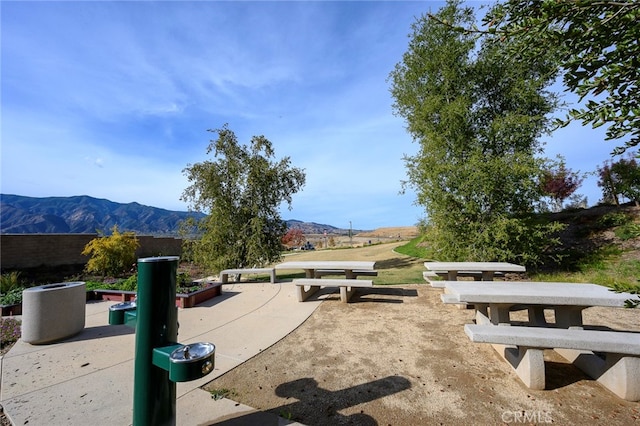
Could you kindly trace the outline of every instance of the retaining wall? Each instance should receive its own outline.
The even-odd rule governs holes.
[[[3,270],[12,269],[82,265],[86,264],[89,258],[81,254],[86,244],[99,235],[95,234],[1,234],[0,239],[0,266]],[[181,238],[145,236],[136,236],[140,245],[136,253],[136,257],[167,256],[180,256],[182,252],[182,242]]]

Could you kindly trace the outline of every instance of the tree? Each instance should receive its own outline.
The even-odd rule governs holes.
[[[599,176],[599,179],[597,184],[602,190],[603,196],[602,201],[606,203],[612,203],[619,207],[619,194],[616,183],[612,175],[611,168],[611,163],[607,161],[602,166],[597,168],[597,172]]]
[[[289,248],[302,245],[306,240],[306,239],[301,229],[296,228],[291,228],[293,229],[289,229],[282,239],[282,243]]]
[[[581,100],[591,97],[584,108],[570,110],[568,118],[559,123],[566,126],[571,120],[579,120],[594,127],[609,124],[607,131],[607,140],[630,137],[624,146],[615,148],[614,154],[621,154],[626,149],[640,144],[640,93],[638,85],[640,77],[640,3],[636,0],[600,1],[569,0],[565,1],[547,0],[508,0],[492,8],[483,20],[488,26],[488,33],[499,35],[518,59],[525,61],[535,60],[539,55],[554,50],[559,69],[563,72],[564,83],[569,91],[576,93]]]
[[[622,158],[615,162],[605,162],[602,167],[598,168],[599,179],[598,186],[602,188],[603,194],[603,201],[608,202],[612,202],[619,206],[619,197],[621,196],[633,201],[640,206],[640,168],[632,154],[626,158]]]
[[[569,199],[581,185],[584,179],[578,173],[566,168],[564,160],[560,159],[558,163],[554,163],[548,168],[543,170],[540,182],[543,193],[551,198],[553,211],[557,212],[561,211],[565,200]]]
[[[129,271],[136,260],[135,253],[139,245],[137,238],[133,232],[120,233],[115,225],[110,236],[101,236],[90,241],[83,249],[82,254],[90,257],[86,267],[87,271],[104,275],[119,276],[124,274]]]
[[[460,1],[449,1],[445,7],[439,10],[434,19],[422,15],[414,24],[408,50],[390,75],[394,112],[406,119],[409,132],[420,145],[418,154],[404,157],[409,180],[403,184],[415,188],[418,204],[426,208],[428,239],[436,258],[451,260],[507,260],[533,264],[555,226],[537,224],[528,217],[541,195],[537,179],[543,161],[535,157],[540,151],[538,138],[550,123],[547,116],[556,106],[556,97],[545,91],[553,65],[544,55],[534,62],[513,61],[506,53],[504,44],[493,38],[486,38],[478,45],[478,36],[469,32],[458,31],[455,27],[470,26],[474,21],[473,9],[459,7]]]
[[[183,171],[191,184],[183,191],[181,199],[189,203],[191,209],[209,214],[197,223],[201,237],[193,243],[191,248],[194,261],[216,272],[228,268],[263,265],[279,260],[281,251],[281,240],[286,231],[286,223],[281,219],[278,208],[285,201],[291,209],[292,196],[305,184],[304,170],[291,166],[289,156],[278,161],[274,159],[275,154],[271,142],[263,136],[253,136],[249,146],[239,144],[235,134],[225,125],[220,129],[208,131],[218,134],[217,139],[211,141],[207,149],[207,154],[213,153],[216,160],[188,165]]]

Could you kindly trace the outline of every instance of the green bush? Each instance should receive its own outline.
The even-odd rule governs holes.
[[[134,274],[126,279],[108,283],[100,281],[86,281],[86,290],[108,290],[131,291],[137,291],[137,274]],[[189,274],[184,272],[177,273],[177,291],[180,293],[189,293],[198,290],[202,287],[200,284],[193,284],[193,280]]]
[[[596,223],[597,227],[603,229],[617,226],[621,226],[626,224],[632,221],[632,217],[622,212],[611,212],[605,214],[598,219]]]
[[[5,294],[15,288],[22,287],[20,277],[20,271],[13,271],[8,273],[2,274],[0,277],[0,294]]]
[[[101,289],[116,289],[114,288],[110,288],[108,287],[113,287],[116,285],[114,284],[107,284],[101,281],[85,281],[86,289],[88,291],[96,290]]]
[[[87,264],[86,269],[89,273],[97,273],[103,276],[120,276],[126,273],[131,269],[131,265],[135,264],[135,252],[139,245],[138,241],[133,232],[118,233],[117,225],[112,228],[112,235],[95,238],[86,245],[81,254],[91,256]]]
[[[135,274],[124,280],[118,280],[113,282],[93,281],[85,281],[87,291],[94,290],[112,290],[133,291],[137,291],[137,274]]]
[[[25,287],[16,287],[5,293],[3,292],[0,296],[0,305],[12,305],[17,304],[22,302],[22,293]]]
[[[125,280],[120,282],[119,284],[121,289],[127,291],[137,291],[137,273],[130,276],[130,277]]]
[[[622,240],[627,240],[635,238],[640,237],[640,224],[631,223],[627,223],[617,228],[614,232],[616,236]]]
[[[611,286],[614,291],[619,292],[625,292],[636,295],[640,295],[640,285],[626,284],[617,283]],[[625,300],[625,306],[629,308],[637,308],[640,304],[640,296],[634,298]]]
[[[427,229],[425,237],[429,243],[426,258],[450,261],[501,261],[522,264],[528,267],[537,267],[541,265],[559,262],[560,256],[558,250],[561,245],[558,234],[567,226],[558,222],[551,222],[544,216],[531,215],[519,217],[496,217],[484,223],[478,222],[459,223],[457,227],[445,228],[438,228],[433,226]]]

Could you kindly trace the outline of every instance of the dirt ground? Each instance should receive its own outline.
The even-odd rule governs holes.
[[[340,303],[338,292],[323,289],[320,297],[326,299],[307,321],[283,340],[205,386],[206,390],[227,390],[229,399],[309,425],[404,425],[513,424],[532,423],[625,425],[640,423],[640,403],[620,399],[552,351],[547,351],[547,389],[542,391],[530,390],[522,384],[510,367],[490,345],[473,343],[464,334],[463,325],[473,322],[473,311],[442,304],[439,296],[442,291],[423,284],[411,284],[359,290],[351,304]],[[589,308],[585,312],[585,323],[640,332],[640,309]]]

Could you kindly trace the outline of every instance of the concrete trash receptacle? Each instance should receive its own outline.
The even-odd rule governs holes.
[[[49,343],[75,335],[84,329],[85,325],[86,303],[86,286],[84,282],[68,282],[46,285],[29,288],[23,291],[22,312],[22,340],[28,343],[35,344]]]

